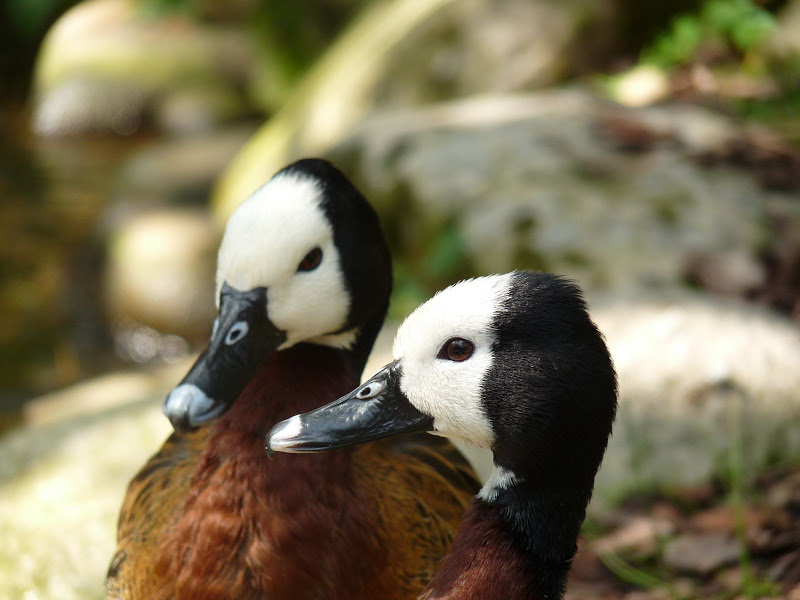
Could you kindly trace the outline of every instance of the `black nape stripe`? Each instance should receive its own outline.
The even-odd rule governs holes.
[[[551,274],[517,271],[512,276],[508,296],[494,320],[496,335],[493,351],[495,359],[485,378],[482,402],[495,434],[494,463],[513,472],[519,481],[499,491],[492,504],[498,506],[520,547],[526,548],[538,563],[557,566],[569,560],[575,550],[575,543],[591,494],[596,473],[604,453],[616,411],[617,383],[612,361],[602,336],[590,318],[580,289],[571,281]]]
[[[482,402],[498,441],[494,450],[496,463],[510,470],[523,480],[540,481],[562,478],[566,467],[593,477],[604,450],[616,409],[616,377],[611,358],[602,336],[588,315],[586,303],[578,286],[569,280],[552,274],[521,271],[513,273],[508,295],[493,321],[496,336],[493,351],[495,359],[485,378]],[[531,448],[546,449],[550,451],[534,453]]]

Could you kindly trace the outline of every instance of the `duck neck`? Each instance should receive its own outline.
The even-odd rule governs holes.
[[[367,511],[349,509],[364,506],[368,500],[354,480],[351,449],[305,456],[281,455],[271,461],[266,458],[263,439],[270,426],[277,421],[318,406],[343,395],[357,385],[360,368],[346,351],[312,344],[301,344],[270,356],[233,406],[211,429],[205,448],[197,463],[180,518],[162,546],[156,573],[167,583],[160,598],[260,597],[310,599],[323,597],[362,598],[360,586],[382,568],[383,555],[374,535],[375,526]],[[298,591],[298,581],[315,583]],[[358,561],[358,557],[373,556],[374,561]],[[331,523],[336,523],[336,535],[331,535]],[[226,565],[224,574],[219,565]]]
[[[567,577],[577,546],[577,539],[591,491],[580,492],[574,485],[562,486],[557,477],[547,481],[532,480],[507,467],[497,466],[466,514],[452,548],[441,569],[428,588],[428,598],[455,600],[499,599],[514,600],[560,600],[563,596]]]
[[[228,431],[250,432],[259,439],[259,454],[264,455],[263,438],[274,423],[298,413],[309,411],[346,393],[358,385],[363,363],[352,351],[308,343],[303,343],[275,353],[268,358],[253,377],[229,411],[212,426],[211,438]]]
[[[360,379],[362,373],[377,337],[383,325],[388,308],[388,299],[383,307],[378,310],[373,316],[363,320],[363,324],[358,327],[354,343],[346,352],[351,368],[356,370],[356,379]]]

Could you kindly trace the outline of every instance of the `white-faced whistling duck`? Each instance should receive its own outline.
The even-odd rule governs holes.
[[[550,274],[517,272],[465,281],[444,290],[411,314],[397,333],[392,362],[351,393],[326,406],[275,425],[267,438],[267,452],[310,452],[328,450],[408,431],[426,431],[492,450],[495,469],[468,509],[450,552],[421,597],[440,600],[556,600],[562,598],[577,539],[611,429],[617,402],[616,373],[602,337],[589,317],[579,289],[569,281]]]
[[[308,158],[284,168],[239,207],[228,222],[218,258],[216,295],[219,311],[208,346],[162,406],[175,431],[130,483],[118,522],[118,547],[107,578],[108,598],[153,599],[386,600],[416,598],[437,568],[478,485],[466,460],[445,440],[435,443],[425,434],[322,455],[265,460],[262,440],[274,422],[325,403],[355,387],[385,315],[393,280],[389,253],[377,215],[357,189],[332,164]]]

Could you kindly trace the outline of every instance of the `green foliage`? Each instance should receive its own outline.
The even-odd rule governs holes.
[[[646,49],[643,54],[644,62],[655,64],[659,66],[669,66],[686,63],[691,60],[704,39],[704,30],[697,16],[682,16],[675,19],[668,33],[659,37],[650,48]]]
[[[748,478],[744,458],[744,439],[742,427],[742,391],[736,388],[733,382],[722,383],[729,392],[729,403],[727,433],[729,440],[727,461],[729,486],[728,501],[733,509],[735,521],[735,532],[739,545],[739,567],[742,574],[741,593],[746,598],[755,600],[764,597],[774,597],[780,594],[780,586],[761,578],[754,572],[747,544],[747,529],[745,519],[745,499],[748,493]]]
[[[199,12],[196,0],[139,0],[138,7],[139,11],[146,16],[155,17],[165,14],[175,13],[195,15]]]
[[[259,104],[271,110],[277,110],[287,98],[293,87],[365,4],[369,0],[356,0],[345,3],[334,0],[272,0],[256,4],[249,19],[248,30],[260,49],[263,67],[258,75],[259,83],[256,94]]]
[[[746,52],[754,47],[767,37],[774,29],[774,20],[770,13],[750,0],[708,0],[699,12],[681,15],[674,19],[667,32],[658,37],[642,54],[643,62],[663,67],[672,67],[690,62],[702,46],[707,43],[723,44],[738,52]]]
[[[395,282],[389,309],[389,319],[396,322],[400,322],[406,317],[419,305],[430,297],[430,293],[427,287],[419,281],[413,268],[405,260],[397,259],[394,265]]]
[[[417,252],[395,248],[394,255],[407,257],[397,259],[394,266],[395,286],[391,304],[390,317],[395,320],[402,320],[415,308],[430,297],[434,292],[460,279],[470,276],[474,271],[468,257],[462,236],[456,223],[451,221],[435,229],[422,245]]]
[[[800,112],[800,90],[788,87],[786,92],[774,98],[762,99],[743,99],[733,105],[744,118],[767,122],[775,122],[786,138],[800,143],[800,128],[797,122],[797,116]]]
[[[423,260],[423,264],[428,278],[436,280],[450,279],[458,274],[464,265],[466,256],[463,239],[455,223],[449,223],[442,229],[434,239]]]
[[[600,556],[601,561],[617,578],[626,583],[645,590],[667,588],[667,582],[656,574],[648,570],[634,566],[615,553],[605,553]],[[674,598],[674,594],[669,595]]]
[[[772,32],[775,24],[773,18],[767,11],[748,0],[713,0],[706,5],[704,12],[705,19],[709,26],[720,34],[727,37],[739,51],[746,51],[756,45]]]

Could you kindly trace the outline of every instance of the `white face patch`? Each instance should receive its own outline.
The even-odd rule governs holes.
[[[312,339],[317,343],[346,347],[351,344],[356,334],[327,335],[341,329],[346,321],[350,304],[338,253],[334,244],[332,228],[320,206],[321,192],[317,180],[301,173],[278,174],[238,207],[228,222],[218,256],[216,300],[218,304],[220,289],[225,282],[237,290],[244,291],[266,286],[268,317],[275,326],[286,332],[287,338],[281,348],[289,347],[301,341]],[[312,270],[298,272],[298,266],[308,252],[317,247],[323,252],[320,264]]]
[[[490,448],[494,438],[490,423],[481,403],[483,381],[493,362],[492,345],[495,338],[492,326],[493,319],[508,294],[511,274],[477,278],[461,282],[443,290],[415,310],[400,327],[394,343],[394,357],[401,360],[402,372],[400,387],[411,403],[422,412],[433,417],[435,433],[459,439],[474,446]],[[475,349],[469,358],[461,362],[436,358],[442,346],[453,338],[462,338],[471,341]]]

